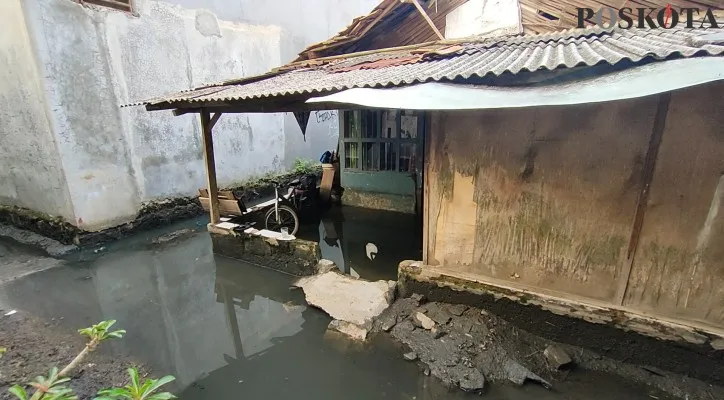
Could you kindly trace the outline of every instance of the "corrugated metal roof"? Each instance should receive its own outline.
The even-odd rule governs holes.
[[[702,43],[696,38],[723,30],[701,29],[682,29],[674,30],[654,29],[606,31],[596,28],[590,28],[537,35],[490,39],[453,45],[442,43],[433,48],[376,53],[330,60],[320,65],[293,70],[253,82],[210,86],[139,103],[144,105],[184,103],[223,102],[301,94],[329,93],[351,88],[397,86],[432,81],[448,81],[460,78],[499,76],[505,73],[517,74],[523,71],[550,70],[607,63],[613,66],[627,59],[635,63],[648,59],[663,60],[671,58],[702,56],[719,56],[724,54],[724,43]],[[419,62],[388,66],[380,60],[411,57],[423,53]],[[363,63],[378,66],[373,68],[349,68]]]

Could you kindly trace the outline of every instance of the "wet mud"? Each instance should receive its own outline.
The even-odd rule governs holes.
[[[39,320],[23,312],[18,312],[12,315],[6,316],[7,310],[0,309],[0,346],[8,349],[0,359],[0,399],[16,399],[7,391],[11,386],[30,382],[38,375],[47,375],[51,367],[56,366],[61,369],[71,361],[83,348],[85,344],[83,338],[69,330],[57,319]],[[74,372],[69,384],[81,399],[92,399],[100,389],[125,385],[127,381],[127,368],[136,366],[143,377],[148,370],[132,359],[121,357],[110,357],[99,350],[90,354]],[[105,343],[100,346],[110,345]]]
[[[511,325],[551,341],[587,349],[604,357],[615,360],[626,365],[645,366],[650,369],[668,371],[676,376],[689,377],[718,386],[724,386],[724,374],[721,369],[724,364],[724,352],[716,351],[709,346],[698,346],[655,339],[607,325],[592,323],[551,313],[536,306],[526,305],[506,299],[497,299],[493,296],[454,290],[434,284],[408,280],[401,285],[403,297],[416,293],[424,293],[429,300],[463,304],[484,309],[497,316],[502,317]]]
[[[515,385],[538,385],[567,398],[598,398],[599,394],[590,394],[586,397],[580,397],[579,389],[570,389],[570,380],[581,374],[596,373],[626,382],[636,388],[629,393],[626,398],[687,399],[711,400],[724,398],[724,388],[655,368],[624,363],[580,347],[558,343],[535,335],[510,323],[487,310],[466,305],[427,301],[419,293],[409,297],[400,299],[377,320],[375,328],[378,332],[388,331],[390,335],[405,345],[409,351],[402,356],[419,364],[422,373],[438,377],[446,386],[479,393],[486,393],[490,384]],[[570,358],[570,362],[560,366],[546,351],[548,347],[557,349]],[[538,315],[529,321],[533,324],[543,316]]]

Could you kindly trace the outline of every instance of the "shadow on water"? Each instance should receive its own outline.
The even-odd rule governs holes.
[[[334,261],[342,271],[353,276],[371,280],[388,279],[397,280],[397,265],[404,260],[420,260],[422,256],[422,236],[415,215],[345,206],[331,209],[325,213],[319,221],[313,221],[302,226],[297,236],[303,239],[320,242],[322,258]]]
[[[293,277],[214,255],[208,234],[197,233],[188,238],[163,245],[150,245],[150,236],[137,237],[119,244],[110,251],[88,259],[19,279],[0,287],[0,301],[39,317],[63,317],[62,323],[70,331],[104,319],[118,319],[118,326],[129,331],[123,340],[110,342],[99,350],[112,355],[130,356],[150,366],[156,375],[171,374],[177,377],[175,389],[182,399],[439,399],[478,398],[458,391],[449,391],[434,379],[423,375],[415,364],[401,359],[402,350],[381,335],[362,347],[324,332],[331,319],[321,311],[307,306],[300,290],[289,290]],[[547,391],[536,385],[527,385],[522,388],[496,387],[486,397],[493,399],[589,399],[648,398],[620,382],[585,374],[574,374],[562,387],[564,393],[579,393],[572,396]],[[354,256],[349,259],[349,268],[359,268],[362,274],[384,273],[356,261]]]

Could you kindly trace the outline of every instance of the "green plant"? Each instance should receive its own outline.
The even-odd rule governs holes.
[[[293,172],[296,174],[306,174],[314,172],[319,163],[312,160],[300,158],[298,158],[294,161],[293,168]]]
[[[39,376],[29,385],[36,389],[35,393],[30,398],[22,386],[18,385],[14,385],[8,390],[13,394],[20,400],[36,400],[40,399],[49,400],[72,400],[77,399],[72,390],[63,384],[71,380],[70,379],[61,377],[56,366],[50,370],[48,377]]]
[[[107,339],[122,338],[126,331],[122,330],[111,331],[110,328],[115,324],[116,320],[108,320],[77,331],[89,339],[84,348],[70,363],[59,372],[56,366],[52,368],[47,377],[39,376],[28,385],[36,389],[30,398],[23,386],[15,384],[8,391],[20,400],[78,400],[73,390],[64,384],[71,380],[67,376],[90,352],[94,351],[99,344]],[[141,400],[162,400],[176,398],[171,393],[165,392],[153,394],[160,387],[174,380],[173,376],[166,376],[160,379],[148,379],[140,386],[138,372],[135,368],[128,369],[131,380],[130,384],[122,388],[114,388],[103,390],[98,394],[97,400],[118,400],[122,399]],[[0,346],[0,358],[6,349]]]
[[[129,368],[128,371],[130,378],[130,384],[120,388],[115,388],[103,390],[98,393],[100,395],[94,400],[118,400],[122,399],[139,400],[162,400],[175,399],[176,397],[169,392],[153,393],[162,386],[173,381],[175,378],[169,375],[159,379],[146,379],[141,385],[140,383],[138,372],[135,368]]]

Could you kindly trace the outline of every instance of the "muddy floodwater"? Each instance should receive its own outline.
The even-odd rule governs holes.
[[[307,306],[300,290],[290,290],[293,277],[212,254],[210,237],[203,230],[205,221],[192,221],[160,231],[148,232],[105,247],[75,255],[63,265],[7,282],[0,286],[0,305],[42,319],[55,318],[61,328],[70,332],[104,319],[117,319],[119,327],[129,331],[124,339],[104,344],[99,351],[111,356],[122,356],[143,363],[157,376],[169,373],[177,378],[173,390],[183,399],[459,399],[480,397],[445,388],[434,378],[424,375],[416,364],[402,359],[403,349],[385,335],[378,335],[362,347],[324,332],[331,319],[321,311]],[[650,399],[648,390],[605,375],[573,371],[566,381],[549,391],[533,383],[522,387],[495,386],[486,390],[485,397],[492,399]],[[390,244],[383,238],[368,239],[343,226],[345,238],[329,237],[326,252],[349,249],[339,245],[345,242],[360,254],[349,257],[340,253],[336,261],[348,272],[370,278],[394,278],[397,254],[389,254]],[[195,229],[174,241],[161,244],[153,243],[158,236],[179,229]],[[320,235],[324,236],[332,229],[340,232],[340,225],[318,225]],[[414,252],[414,246],[403,246],[401,252]],[[378,254],[371,256],[369,243],[373,243]],[[13,249],[14,255],[24,250]]]

